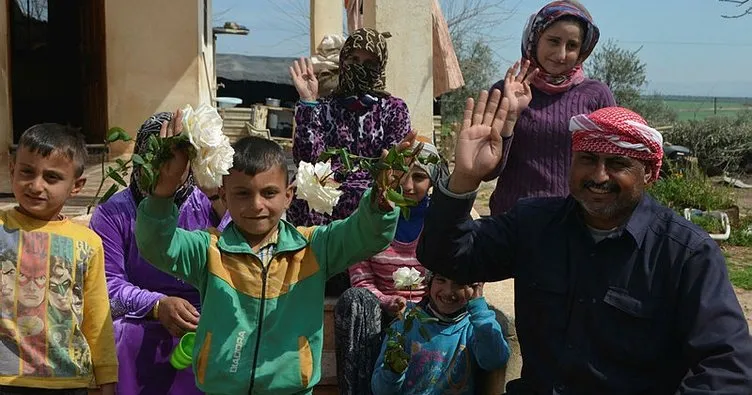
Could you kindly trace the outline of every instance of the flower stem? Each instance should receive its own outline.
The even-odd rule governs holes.
[[[101,165],[101,172],[102,176],[97,190],[95,194],[87,208],[87,214],[89,214],[92,208],[96,203],[103,187],[105,181],[107,177],[105,173],[105,158],[107,157],[109,150],[109,145],[107,141],[105,141],[105,148],[104,152],[102,156]]]

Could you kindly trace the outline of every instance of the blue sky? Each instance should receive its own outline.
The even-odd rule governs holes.
[[[652,93],[752,97],[752,33],[752,15],[737,19],[724,19],[721,15],[735,12],[735,6],[714,0],[582,0],[592,13],[601,31],[601,43],[613,38],[622,47],[633,50],[640,48],[639,56],[647,65],[648,84],[646,91]],[[228,21],[234,21],[251,29],[248,36],[218,36],[217,52],[272,56],[306,56],[309,50],[308,21],[307,17],[309,0],[213,0],[215,25]],[[508,64],[519,57],[520,33],[528,16],[547,2],[538,0],[504,0],[504,7],[511,10],[509,17],[487,33],[488,40],[492,43],[501,70],[505,70]]]

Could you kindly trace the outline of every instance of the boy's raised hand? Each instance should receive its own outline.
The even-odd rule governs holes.
[[[484,283],[480,282],[481,283],[475,283],[471,286],[472,290],[472,294],[470,298],[471,299],[476,299],[482,297],[483,297],[483,293]]]
[[[172,151],[173,157],[168,161],[163,163],[159,171],[159,176],[153,192],[153,196],[166,198],[173,196],[176,191],[184,182],[184,177],[187,173],[189,169],[189,160],[187,152],[183,149],[173,147]],[[169,122],[163,122],[160,132],[160,138],[167,138],[179,135],[182,131],[182,110],[178,109],[173,115]]]

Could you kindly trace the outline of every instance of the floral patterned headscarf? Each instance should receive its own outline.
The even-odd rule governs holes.
[[[551,94],[561,93],[584,81],[585,77],[582,64],[593,51],[599,39],[599,30],[592,20],[591,16],[583,6],[573,1],[553,1],[545,6],[538,12],[530,16],[523,32],[521,48],[523,58],[528,59],[531,63],[532,68],[538,68],[539,72],[532,82],[533,86],[546,93]],[[536,48],[542,34],[545,30],[560,19],[567,16],[574,17],[581,21],[585,27],[584,36],[577,65],[566,73],[559,75],[552,75],[543,70],[536,58]]]

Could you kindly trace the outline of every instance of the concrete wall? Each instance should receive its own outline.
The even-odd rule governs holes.
[[[199,56],[199,79],[198,83],[199,97],[199,103],[207,103],[215,105],[216,93],[216,84],[214,60],[214,48],[212,28],[212,4],[211,0],[196,0],[199,13],[198,29],[197,30],[200,51]]]
[[[182,0],[105,0],[106,12],[108,107],[109,127],[119,126],[135,136],[137,129],[148,116],[158,111],[172,111],[186,104],[197,106],[201,100],[208,100],[208,87],[201,53],[205,47],[203,41],[203,0],[186,1]],[[115,155],[130,150],[130,146],[117,146],[112,148]],[[208,63],[212,63],[210,52],[205,58]]]
[[[343,34],[344,15],[343,0],[310,0],[310,54],[314,55],[317,47],[326,34]]]
[[[13,135],[12,131],[10,99],[10,88],[9,61],[8,50],[9,46],[8,11],[5,2],[2,2],[0,9],[0,157],[7,154],[9,146],[12,142]],[[4,173],[6,169],[0,169]]]
[[[387,40],[389,55],[386,80],[387,90],[394,95],[403,99],[408,105],[413,129],[425,136],[432,137],[433,133],[433,79],[432,56],[432,29],[431,0],[409,0],[409,7],[404,0],[364,0],[364,25],[382,32],[389,31],[393,36]]]

